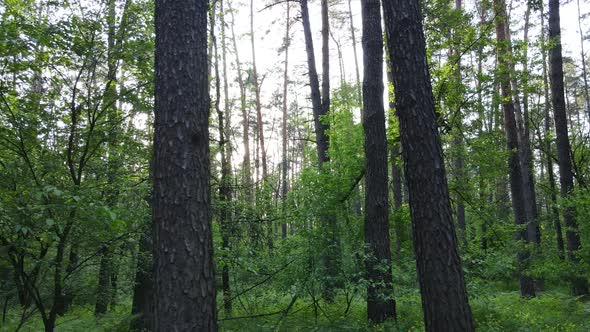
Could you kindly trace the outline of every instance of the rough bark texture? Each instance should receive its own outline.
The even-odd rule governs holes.
[[[216,331],[216,315],[209,183],[210,174],[208,121],[210,102],[208,87],[207,40],[207,16],[208,4],[206,0],[157,0],[155,11],[156,41],[155,121],[154,144],[154,195],[153,208],[155,276],[155,309],[154,330],[159,331]]]
[[[525,205],[525,190],[520,160],[520,148],[511,86],[510,81],[510,71],[509,52],[510,44],[507,39],[506,32],[506,6],[504,0],[494,0],[494,5],[496,16],[496,27],[499,74],[505,130],[509,155],[508,165],[512,200],[515,222],[520,228],[517,232],[517,239],[522,241],[528,243],[527,231],[526,227],[528,223]],[[533,279],[523,273],[530,258],[527,249],[523,249],[517,253],[519,274],[519,279],[521,296],[526,297],[535,297],[535,288]]]
[[[382,322],[389,318],[395,318],[395,303],[392,297],[391,253],[389,232],[388,175],[387,146],[385,124],[385,115],[383,101],[383,44],[381,23],[380,0],[361,0],[363,29],[362,34],[364,74],[363,87],[363,102],[365,115],[363,120],[364,136],[364,144],[366,160],[365,185],[365,242],[368,256],[365,263],[367,271],[367,277],[369,284],[367,292],[367,311],[369,320],[373,322]]]
[[[559,4],[559,0],[549,0],[549,37],[553,46],[550,50],[550,62],[551,98],[553,107],[556,132],[557,149],[560,178],[561,194],[563,198],[567,198],[572,192],[574,188],[571,155],[571,149],[568,134],[566,111],[564,93],[564,78],[562,53],[560,37],[561,38]],[[577,222],[575,218],[573,207],[566,205],[563,209],[563,216],[566,229],[567,253],[569,258],[575,265],[578,261],[577,252],[581,246]],[[589,294],[588,282],[585,277],[573,275],[571,279],[573,294],[577,296]]]
[[[387,46],[391,56],[397,112],[399,120],[406,181],[408,188],[417,267],[426,327],[426,331],[474,331],[474,324],[468,302],[463,273],[457,247],[457,240],[453,223],[441,144],[436,124],[436,118],[429,72],[427,63],[425,39],[422,25],[421,10],[418,0],[393,0],[383,2],[388,39]]]

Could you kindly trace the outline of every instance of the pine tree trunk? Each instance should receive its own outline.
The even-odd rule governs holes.
[[[154,191],[153,209],[155,277],[155,308],[154,331],[217,331],[210,202],[209,119],[210,100],[209,95],[207,51],[207,18],[208,4],[206,0],[189,1],[181,0],[171,1],[157,0],[155,10],[156,44],[155,116],[154,149]]]
[[[567,199],[572,194],[574,187],[571,157],[571,149],[568,134],[567,118],[564,97],[564,85],[563,62],[562,57],[559,0],[549,0],[549,37],[553,46],[549,51],[550,59],[551,98],[553,107],[556,133],[558,161],[560,177],[561,191],[562,198]],[[574,208],[570,205],[566,204],[563,209],[563,215],[566,232],[567,251],[568,257],[574,265],[578,265],[579,259],[577,253],[581,248],[580,238]],[[575,296],[586,296],[590,293],[587,280],[584,276],[576,275],[572,275],[571,279],[572,291]]]
[[[328,124],[320,120],[321,116],[326,114],[322,112],[326,109],[322,105],[322,97],[320,92],[319,81],[315,63],[315,58],[312,34],[311,31],[308,4],[308,0],[301,0],[301,11],[307,57],[308,73],[311,91],[311,97],[314,119],[314,124],[317,146],[318,162],[320,166],[325,162],[329,161],[328,151],[329,143],[328,137],[326,133],[329,128]]]
[[[365,115],[363,119],[365,158],[365,221],[364,225],[365,243],[367,250],[366,266],[368,286],[367,293],[367,311],[369,320],[377,324],[387,319],[396,317],[395,306],[392,291],[391,254],[389,232],[388,178],[387,144],[385,125],[385,114],[383,102],[383,75],[382,71],[383,55],[383,44],[381,23],[380,0],[362,0],[362,36],[364,75],[363,86],[363,102]]]
[[[494,5],[496,16],[497,51],[502,102],[507,143],[507,149],[509,153],[508,165],[512,200],[515,222],[520,227],[517,233],[517,239],[528,244],[527,230],[526,228],[528,223],[525,202],[525,191],[520,158],[521,156],[521,147],[519,143],[517,123],[516,122],[513,98],[510,76],[510,51],[511,46],[506,35],[506,8],[504,0],[494,0]],[[530,261],[530,254],[526,248],[520,250],[517,254],[519,275],[519,279],[521,296],[528,298],[535,296],[535,286],[532,278],[524,273]]]
[[[422,23],[421,10],[418,0],[393,0],[383,2],[388,49],[391,56],[397,112],[399,120],[406,181],[409,193],[415,253],[426,329],[428,331],[474,331],[474,325],[468,301],[463,273],[457,247],[457,240],[453,223],[441,144],[437,128],[431,84],[426,55],[426,46]]]
[[[555,232],[557,251],[558,255],[561,259],[565,259],[565,253],[562,229],[557,204],[556,183],[554,173],[552,150],[552,147],[550,139],[551,134],[550,101],[547,64],[547,53],[545,50],[546,45],[545,36],[545,25],[544,21],[545,13],[542,6],[541,13],[541,35],[543,79],[544,93],[544,125],[545,155],[547,166],[547,172],[550,189],[550,202],[547,203],[550,207],[551,216]]]

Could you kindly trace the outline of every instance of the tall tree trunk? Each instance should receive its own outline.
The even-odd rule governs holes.
[[[365,221],[364,225],[365,243],[367,250],[366,266],[368,286],[367,293],[367,310],[369,321],[379,323],[391,318],[396,318],[395,304],[392,292],[391,253],[389,231],[388,179],[387,143],[385,125],[385,114],[383,102],[383,43],[381,23],[380,0],[362,0],[362,36],[364,75],[363,86],[363,102],[365,115],[363,121],[364,134],[365,162]]]
[[[578,25],[580,37],[580,50],[582,65],[582,71],[584,86],[584,93],[586,114],[590,122],[590,94],[588,80],[587,71],[586,56],[585,52],[584,45],[585,38],[582,25],[582,16],[581,11],[580,0],[577,0],[578,20]]]
[[[355,67],[356,83],[357,89],[357,93],[358,103],[362,102],[361,84],[360,79],[360,74],[358,60],[356,43],[356,35],[355,31],[352,11],[351,0],[348,0],[348,11],[350,26],[350,30],[352,41],[353,52]],[[361,118],[363,113],[362,106],[361,108]]]
[[[329,110],[330,105],[329,64],[329,31],[328,8],[327,0],[322,0],[321,4],[322,18],[322,63],[323,67],[322,82],[322,95],[320,91],[318,76],[315,63],[315,56],[310,24],[308,5],[308,0],[302,0],[300,1],[308,68],[308,74],[310,83],[312,104],[318,160],[318,165],[321,172],[323,164],[329,162],[330,159],[328,154],[329,144],[329,139],[327,135],[329,128],[329,123],[327,119],[323,119]],[[324,211],[319,217],[324,228],[327,234],[323,239],[326,240],[325,247],[322,254],[322,260],[328,276],[324,288],[324,298],[328,301],[332,301],[333,295],[333,290],[339,284],[337,280],[340,269],[340,249],[337,220],[333,211]]]
[[[229,253],[231,249],[230,241],[232,216],[231,209],[231,170],[229,166],[228,150],[227,147],[229,139],[226,134],[225,115],[229,108],[228,104],[229,100],[227,82],[225,78],[224,81],[224,108],[223,112],[220,107],[221,93],[221,78],[219,68],[219,59],[217,39],[215,33],[215,25],[213,21],[211,24],[211,39],[213,46],[213,65],[215,72],[215,97],[214,107],[217,114],[218,122],[219,146],[221,158],[221,177],[219,185],[219,206],[217,212],[224,253]],[[222,269],[222,279],[223,305],[226,316],[230,316],[232,310],[231,289],[229,275],[229,264],[225,263]],[[224,78],[227,76],[226,70],[225,53],[223,53],[224,67]],[[222,0],[220,2],[220,13],[223,13]],[[216,8],[214,5],[210,10],[215,13]],[[225,22],[222,21],[221,25],[224,32]],[[222,45],[223,49],[226,46]]]
[[[155,116],[154,149],[154,194],[153,209],[155,277],[155,309],[154,330],[217,331],[210,203],[209,118],[210,99],[209,94],[207,52],[207,20],[208,2],[204,0],[188,1],[182,0],[172,1],[157,0],[155,10],[156,44]]]
[[[224,14],[224,1],[220,0],[221,26],[222,55],[223,71],[224,112],[218,112],[220,146],[220,150],[222,154],[221,177],[219,192],[221,203],[220,220],[222,240],[222,244],[226,252],[231,252],[232,245],[231,238],[233,231],[233,217],[231,177],[232,170],[231,159],[231,127],[230,123],[231,119],[231,111],[230,107],[227,68],[227,60],[226,29],[225,31],[226,22]],[[230,271],[229,264],[225,263],[222,269],[222,283],[224,310],[226,315],[230,317],[232,310],[232,294],[230,282]]]
[[[318,163],[320,166],[325,162],[329,161],[328,151],[329,143],[328,137],[326,133],[330,126],[326,122],[321,120],[321,117],[326,114],[323,113],[325,109],[322,104],[322,97],[320,92],[318,75],[316,69],[314,49],[309,17],[308,2],[307,0],[301,0],[301,11],[307,57],[308,71],[311,93],[311,97],[314,119],[314,125],[317,145]],[[322,11],[324,7],[322,4]],[[324,85],[322,87],[324,90]]]
[[[456,102],[452,104],[455,120],[455,124],[452,141],[454,154],[453,159],[453,163],[455,174],[456,189],[459,193],[455,199],[456,203],[456,218],[459,229],[459,237],[462,243],[467,247],[465,208],[465,204],[462,197],[465,193],[466,188],[465,183],[466,180],[464,172],[464,157],[463,126],[462,124],[464,115],[461,106],[463,102],[463,87],[461,69],[461,32],[455,29],[453,39],[453,45],[451,49],[451,54],[450,61],[453,61],[455,67],[453,79],[455,80],[455,87],[459,89],[460,95]],[[463,16],[462,0],[455,0],[455,9]]]
[[[287,2],[286,17],[286,29],[284,42],[285,52],[284,64],[283,83],[283,95],[282,106],[283,110],[282,127],[282,176],[281,183],[282,193],[281,191],[282,207],[283,221],[281,225],[281,231],[282,239],[286,239],[287,235],[287,231],[286,200],[289,188],[288,187],[288,118],[288,85],[289,81],[288,70],[289,51],[290,41],[290,4]]]
[[[544,135],[546,154],[547,172],[550,189],[550,202],[547,204],[551,206],[551,215],[555,232],[558,257],[565,259],[565,253],[562,229],[557,204],[556,183],[553,168],[552,145],[550,139],[551,135],[550,102],[547,63],[547,56],[545,36],[545,27],[544,18],[545,14],[542,5],[541,12],[541,45],[542,59],[544,95]]]
[[[553,46],[549,51],[550,57],[550,72],[552,101],[556,133],[558,161],[560,177],[561,190],[561,194],[564,199],[567,199],[573,191],[574,187],[571,156],[571,149],[568,134],[567,119],[564,98],[564,84],[563,63],[561,45],[561,40],[559,0],[549,0],[549,37]],[[580,238],[574,209],[571,205],[566,204],[563,209],[563,216],[566,229],[567,251],[568,257],[574,265],[578,265],[579,259],[577,253],[581,248]],[[573,294],[577,296],[587,296],[589,292],[587,279],[583,276],[577,275],[571,275],[571,281]]]
[[[243,185],[247,202],[253,205],[253,184],[251,170],[250,134],[249,131],[250,126],[249,121],[249,117],[246,96],[246,89],[242,73],[241,62],[239,56],[239,51],[237,45],[237,38],[234,29],[235,23],[234,10],[228,2],[228,11],[231,15],[232,21],[230,25],[232,36],[232,43],[233,45],[237,70],[237,76],[240,93],[240,107],[242,118],[242,136],[244,152],[242,167],[243,177]]]
[[[261,82],[259,79],[256,62],[255,42],[254,25],[254,0],[250,0],[250,34],[252,58],[252,76],[255,94],[255,100],[259,145],[262,167],[262,179],[264,183],[268,177],[267,160],[264,132],[264,125],[262,116],[261,87]]]
[[[534,243],[538,246],[541,241],[541,236],[538,221],[538,217],[537,200],[535,188],[535,184],[533,156],[530,139],[529,100],[529,90],[528,83],[529,79],[528,58],[528,49],[529,43],[528,36],[530,21],[531,6],[528,3],[525,15],[524,35],[523,68],[522,89],[523,87],[523,121],[521,133],[522,160],[523,178],[525,188],[527,207],[527,235],[529,242]]]
[[[406,182],[408,186],[415,252],[426,330],[431,331],[474,331],[474,325],[468,301],[460,259],[457,248],[457,240],[453,223],[441,144],[437,128],[431,84],[426,55],[426,47],[419,0],[393,0],[383,2],[388,47],[391,61],[397,110],[399,121]]]
[[[510,75],[511,71],[510,54],[510,50],[511,46],[506,33],[506,6],[504,0],[494,0],[494,6],[496,17],[496,24],[498,67],[505,127],[507,143],[507,149],[509,153],[509,160],[508,160],[510,183],[515,223],[522,228],[517,231],[517,236],[518,240],[528,243],[527,231],[526,228],[528,223],[525,202],[525,190],[520,159],[521,155],[521,148],[518,137],[518,130],[516,121]],[[533,278],[523,273],[530,260],[530,254],[526,248],[521,250],[517,253],[518,263],[520,288],[521,296],[526,297],[535,297],[535,288]]]
[[[115,33],[116,35],[115,25],[116,15],[115,0],[107,0],[107,25],[108,29],[107,34],[107,63],[108,69],[107,76],[107,80],[110,84],[105,93],[105,104],[110,105],[107,109],[107,118],[110,128],[107,145],[108,145],[107,175],[109,187],[106,192],[106,199],[110,208],[114,208],[116,201],[116,190],[113,188],[116,175],[118,159],[116,154],[117,136],[119,128],[119,121],[116,106],[116,83],[117,60],[115,54]],[[106,246],[102,248],[98,279],[97,296],[95,306],[95,315],[100,316],[107,312],[111,297],[111,288],[112,254],[111,248]]]

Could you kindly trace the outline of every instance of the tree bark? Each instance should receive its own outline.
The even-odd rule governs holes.
[[[375,323],[380,323],[387,319],[396,317],[395,306],[392,292],[391,255],[389,231],[388,176],[387,145],[383,99],[383,43],[381,23],[380,0],[361,0],[363,29],[362,34],[364,74],[363,87],[363,102],[365,115],[363,120],[365,157],[365,222],[364,227],[367,256],[365,263],[366,267],[368,284],[367,295],[367,311],[369,320]]]
[[[157,0],[155,10],[156,44],[155,118],[154,147],[154,196],[153,209],[155,277],[155,315],[154,330],[159,331],[217,331],[210,202],[209,119],[210,100],[209,95],[207,51],[207,20],[208,2],[204,0],[189,1],[181,0],[172,1]]]
[[[567,199],[572,193],[574,189],[571,155],[571,150],[568,133],[566,110],[564,98],[564,79],[561,40],[559,0],[549,0],[549,37],[553,46],[549,51],[550,59],[550,72],[552,101],[556,133],[558,161],[560,177],[561,193],[563,199]],[[563,209],[563,213],[564,223],[566,227],[566,237],[568,257],[575,266],[580,261],[576,254],[581,248],[579,232],[574,210],[573,206],[566,204]],[[572,275],[571,279],[572,291],[575,296],[585,296],[589,295],[588,281],[584,276]]]
[[[426,55],[426,46],[422,23],[421,10],[418,0],[394,0],[382,2],[388,39],[387,44],[391,58],[397,113],[399,119],[402,150],[404,161],[406,182],[408,187],[410,208],[413,228],[414,245],[426,330],[431,331],[474,331],[474,324],[468,302],[463,273],[457,247],[457,240],[453,223],[441,144],[437,128],[431,84]]]
[[[322,97],[320,92],[318,75],[316,69],[314,49],[309,17],[308,2],[307,0],[301,0],[301,10],[307,58],[309,80],[311,92],[311,97],[317,146],[318,162],[320,166],[324,163],[329,161],[328,151],[329,141],[327,134],[327,130],[330,128],[327,122],[321,120],[321,116],[325,115],[324,110],[329,109],[329,104],[326,109],[322,104]],[[328,69],[324,68],[324,72]]]
[[[544,21],[545,13],[542,5],[541,12],[541,33],[542,59],[544,95],[545,100],[544,105],[544,133],[545,147],[546,151],[545,155],[547,166],[547,172],[550,189],[550,202],[547,204],[550,205],[551,215],[555,232],[557,251],[558,255],[561,259],[565,259],[565,253],[562,229],[557,204],[556,183],[554,173],[553,161],[551,153],[552,146],[550,139],[551,134],[550,101],[547,64],[547,53],[545,49],[546,45],[545,36],[545,25]]]
[[[515,222],[520,228],[517,232],[517,239],[528,244],[527,230],[526,228],[528,223],[525,202],[525,190],[520,159],[521,155],[521,147],[519,143],[518,130],[516,121],[510,75],[511,66],[510,61],[510,51],[511,46],[507,38],[506,31],[506,6],[504,0],[494,0],[494,7],[496,15],[496,24],[498,67],[505,127],[505,131],[507,142],[507,149],[509,153],[509,158],[508,162],[511,192]],[[522,296],[527,298],[535,296],[535,288],[533,278],[523,273],[530,260],[530,254],[526,248],[520,250],[517,254],[518,262],[520,291]]]

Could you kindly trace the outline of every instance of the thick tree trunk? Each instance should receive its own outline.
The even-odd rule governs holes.
[[[364,70],[363,91],[363,102],[365,115],[363,120],[364,136],[364,144],[366,160],[365,185],[365,243],[367,250],[366,266],[368,283],[367,296],[367,311],[369,320],[376,323],[382,322],[387,319],[396,317],[395,306],[392,291],[391,256],[389,229],[388,179],[387,143],[385,125],[385,114],[383,102],[383,74],[382,70],[383,56],[383,43],[381,23],[380,0],[361,0],[363,26],[362,37]]]
[[[204,0],[191,1],[179,0],[173,1],[157,0],[155,10],[156,43],[155,120],[154,145],[154,194],[153,209],[155,277],[155,309],[154,330],[159,331],[217,331],[210,204],[209,119],[210,103],[208,81],[207,44],[207,18],[208,2]]]
[[[421,10],[418,0],[394,0],[382,2],[388,39],[387,44],[391,58],[396,103],[400,126],[400,132],[404,161],[406,182],[408,187],[417,267],[426,329],[428,331],[474,331],[474,324],[468,302],[463,273],[457,247],[457,239],[453,223],[441,144],[437,128],[431,84],[426,55],[426,46],[422,23]]]
[[[549,51],[550,57],[550,72],[552,101],[556,131],[557,149],[561,189],[561,194],[564,199],[567,199],[573,191],[574,187],[571,157],[571,149],[568,134],[567,119],[564,98],[564,85],[563,62],[562,58],[560,21],[559,0],[549,0],[549,37],[553,46]],[[579,261],[577,253],[581,248],[580,238],[574,208],[567,204],[563,209],[563,216],[566,229],[567,250],[568,258],[576,265]],[[586,296],[590,293],[587,280],[584,276],[572,275],[571,280],[573,294],[577,296]]]

